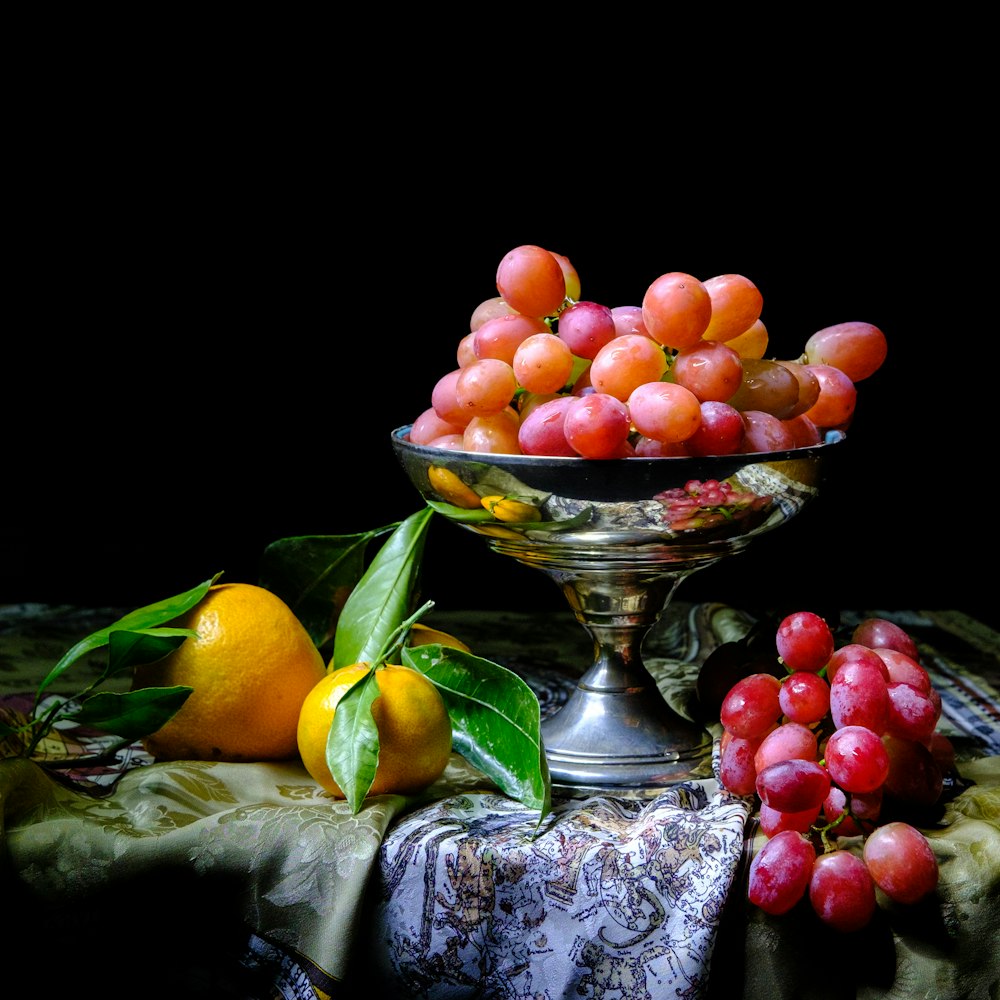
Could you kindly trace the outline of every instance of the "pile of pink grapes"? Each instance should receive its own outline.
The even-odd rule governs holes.
[[[882,618],[867,618],[854,629],[850,642],[838,647],[826,620],[810,611],[787,614],[777,627],[776,644],[785,677],[762,671],[741,677],[722,699],[719,716],[724,731],[719,746],[719,779],[726,789],[741,796],[757,796],[760,828],[768,840],[750,864],[748,899],[769,914],[785,914],[806,897],[822,922],[845,933],[867,926],[878,906],[877,889],[895,903],[913,904],[937,889],[937,859],[925,834],[901,816],[928,810],[941,799],[945,777],[954,766],[955,752],[950,740],[937,730],[942,706],[912,637],[897,624]]]
[[[496,272],[497,295],[482,301],[471,315],[470,328],[457,343],[455,365],[434,384],[428,406],[413,423],[408,437],[416,444],[463,451],[605,459],[609,458],[722,455],[781,451],[820,444],[829,430],[844,430],[854,417],[858,383],[882,367],[887,351],[886,338],[878,327],[862,321],[842,322],[810,334],[798,359],[765,359],[769,336],[761,319],[763,296],[753,281],[739,274],[721,274],[703,281],[680,270],[664,273],[647,287],[640,302],[612,307],[582,298],[579,274],[567,257],[535,245],[521,245],[505,254]]]

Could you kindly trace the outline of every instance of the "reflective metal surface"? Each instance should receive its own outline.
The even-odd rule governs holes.
[[[742,549],[798,514],[820,489],[826,458],[846,438],[833,431],[822,445],[783,452],[701,458],[639,458],[599,461],[585,459],[458,452],[415,445],[407,440],[408,425],[391,432],[392,447],[408,477],[427,502],[449,520],[484,537],[494,550],[544,572],[560,587],[576,617],[594,640],[594,657],[565,706],[543,724],[542,734],[552,779],[555,784],[595,787],[656,787],[703,775],[712,740],[707,732],[669,707],[641,659],[642,639],[666,609],[677,586],[688,575]]]

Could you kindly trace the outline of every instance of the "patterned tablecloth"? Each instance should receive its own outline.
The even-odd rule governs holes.
[[[749,801],[727,794],[711,776],[661,789],[616,793],[557,790],[547,820],[503,796],[456,753],[443,778],[419,797],[372,797],[357,815],[322,791],[299,764],[154,763],[137,744],[86,771],[13,758],[0,760],[4,848],[0,996],[94,989],[103,997],[419,997],[562,998],[756,997],[996,999],[1000,985],[1000,697],[997,693],[1000,636],[960,613],[876,613],[895,618],[916,636],[944,707],[942,726],[959,748],[959,793],[927,830],[942,869],[936,897],[910,908],[884,906],[871,926],[846,943],[801,910],[771,919],[745,904],[746,865],[761,843]],[[433,623],[466,640],[480,654],[519,671],[538,693],[544,715],[557,710],[591,655],[590,640],[570,615],[434,613]],[[40,678],[77,639],[120,616],[121,611],[25,605],[0,609],[0,712],[24,711]],[[717,644],[744,635],[754,619],[720,605],[677,605],[647,641],[643,656],[668,700],[688,712],[698,666]],[[69,727],[42,749],[50,762],[108,745],[107,736]],[[841,612],[843,628],[872,612]],[[27,961],[43,943],[45,961]]]

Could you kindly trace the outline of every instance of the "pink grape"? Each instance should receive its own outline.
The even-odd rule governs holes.
[[[816,331],[807,339],[804,352],[809,363],[831,365],[841,370],[855,383],[867,378],[881,367],[887,356],[887,341],[883,332],[872,324],[861,322],[844,322]]]
[[[509,406],[517,389],[517,380],[514,370],[507,362],[492,358],[485,358],[475,362],[462,370],[455,384],[456,401],[463,411],[473,416],[483,416],[496,413]]]
[[[701,339],[711,320],[712,304],[710,294],[702,282],[690,274],[675,271],[661,275],[648,286],[642,301],[642,315],[647,330],[653,339],[667,348],[679,350],[697,343]]]
[[[812,877],[816,856],[815,850],[807,838],[797,831],[782,831],[769,839],[751,861],[748,877],[748,899],[766,913],[773,915],[787,913],[804,897]]]
[[[635,444],[636,455],[640,457],[682,457],[690,454],[687,441],[679,442],[665,442],[639,435]]]
[[[783,812],[799,812],[822,805],[830,788],[831,777],[827,769],[817,762],[797,759],[788,759],[771,764],[757,774],[756,791],[761,800],[773,808]]]
[[[512,367],[518,383],[523,389],[533,393],[549,393],[556,392],[565,387],[572,373],[574,362],[573,354],[566,343],[551,333],[538,333],[528,337],[519,344],[513,356]]]
[[[549,333],[549,328],[543,320],[517,314],[509,314],[493,318],[482,324],[475,333],[473,339],[473,351],[478,359],[494,358],[512,365],[518,347],[530,336]]]
[[[691,346],[678,351],[674,358],[672,372],[674,381],[689,390],[701,401],[713,400],[725,403],[733,396],[742,383],[743,369],[739,354],[733,349],[720,341],[700,341]]]
[[[496,286],[499,293],[515,311],[529,317],[540,318],[556,314],[566,298],[566,277],[562,266],[552,253],[536,245],[522,245],[507,252],[498,266],[496,277]]]
[[[554,251],[550,251],[560,266],[563,272],[565,283],[565,294],[567,299],[574,301],[580,300],[581,290],[581,282],[576,268],[567,256],[558,253]]]
[[[745,434],[745,425],[741,413],[727,403],[709,400],[700,404],[701,419],[697,430],[685,440],[686,453],[694,456],[727,455],[739,453]]]
[[[804,414],[818,426],[833,428],[846,426],[852,418],[856,404],[857,391],[850,379],[841,370],[828,365],[810,365],[810,369],[819,381],[820,391],[816,403]]]
[[[424,445],[443,435],[460,434],[463,428],[459,425],[442,419],[431,406],[423,411],[412,424],[409,434],[409,439],[416,444]]]
[[[565,412],[575,397],[571,396],[560,396],[534,406],[527,414],[522,415],[518,433],[519,444],[523,454],[574,457],[578,454],[567,439],[564,430]]]
[[[646,336],[650,336],[642,317],[642,305],[624,305],[613,307],[611,311],[617,337],[626,334],[638,334]]]
[[[589,381],[596,391],[609,394],[625,402],[635,388],[645,383],[658,382],[666,369],[666,356],[661,346],[653,340],[638,334],[616,337],[600,349],[589,366]]]
[[[729,341],[745,332],[759,319],[763,306],[763,297],[757,286],[748,278],[739,274],[721,274],[708,279],[704,282],[712,303],[712,312],[710,321],[704,333],[704,339],[714,341]]]
[[[788,615],[779,623],[776,635],[777,650],[787,668],[792,671],[819,672],[827,663],[834,650],[835,644],[833,634],[828,624],[821,616],[809,611],[799,611]]]
[[[939,870],[936,857],[926,836],[910,824],[895,820],[879,827],[866,838],[863,850],[863,859],[874,882],[889,898],[898,903],[914,904],[936,889],[939,879]]]
[[[502,296],[497,295],[485,300],[476,307],[470,318],[470,330],[473,335],[484,322],[497,316],[508,315],[514,312]]]
[[[650,381],[636,387],[628,396],[627,405],[633,426],[644,436],[669,443],[683,441],[691,437],[701,424],[701,405],[697,397],[683,386],[663,381]]]
[[[813,909],[824,923],[841,932],[847,933],[859,930],[869,924],[877,905],[874,882],[863,860],[846,850],[837,850],[816,857],[813,865],[809,885],[809,898]]]
[[[441,420],[460,427],[464,429],[471,419],[473,415],[459,403],[456,393],[457,382],[464,369],[458,368],[447,373],[439,378],[432,390],[431,398],[432,408]]]
[[[739,451],[745,454],[770,452],[787,450],[794,447],[794,439],[789,431],[778,417],[762,411],[744,410],[742,414],[745,428],[743,441]]]
[[[464,429],[462,433],[452,433],[439,436],[426,443],[428,447],[459,451],[464,450]]]
[[[779,694],[781,681],[771,674],[759,672],[742,678],[734,684],[723,700],[720,709],[720,722],[732,735],[744,738],[763,737],[780,718]]]
[[[619,457],[630,430],[630,420],[626,405],[613,395],[601,392],[595,392],[588,395],[579,397],[573,396],[564,413],[564,433],[571,447],[582,457],[595,459]]]
[[[504,454],[519,454],[518,434],[519,420],[518,415],[509,407],[496,413],[473,417],[463,431],[463,449],[467,451]]]
[[[822,436],[814,423],[804,414],[800,414],[794,417],[780,421],[792,438],[794,447],[801,448],[819,445],[822,441]]]
[[[560,314],[558,322],[558,336],[576,357],[593,360],[599,351],[603,347],[617,336],[614,318],[611,309],[598,303],[587,301],[581,301],[569,306]]]
[[[824,757],[831,780],[847,792],[870,793],[883,785],[889,773],[889,756],[879,735],[863,726],[849,725],[836,730],[827,741]]]

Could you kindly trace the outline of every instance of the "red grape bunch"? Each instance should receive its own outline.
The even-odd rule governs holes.
[[[760,830],[768,839],[751,863],[748,879],[748,899],[769,914],[784,914],[806,897],[822,922],[845,933],[867,926],[877,908],[877,889],[895,903],[915,903],[936,889],[938,862],[928,839],[909,819],[940,801],[946,776],[954,764],[954,747],[937,728],[942,706],[912,637],[897,624],[882,618],[867,618],[854,629],[849,643],[836,648],[833,632],[821,616],[806,610],[785,616],[777,628],[775,643],[785,676],[763,671],[740,677],[723,697],[718,715],[723,728],[718,757],[719,780],[732,794],[757,797]]]
[[[505,254],[496,272],[497,295],[482,301],[472,313],[469,331],[457,342],[455,367],[442,375],[433,386],[428,406],[412,424],[408,437],[416,444],[464,451],[593,458],[727,455],[779,451],[820,444],[829,430],[845,430],[854,416],[858,383],[881,368],[887,353],[886,337],[878,327],[866,322],[845,322],[814,331],[797,359],[766,359],[769,335],[761,319],[764,297],[750,278],[726,273],[702,280],[680,270],[663,273],[648,286],[639,302],[614,307],[581,298],[580,277],[568,257],[535,245],[521,245]]]

